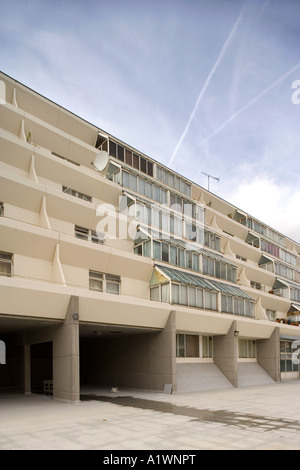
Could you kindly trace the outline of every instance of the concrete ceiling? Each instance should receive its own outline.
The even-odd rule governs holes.
[[[23,318],[16,316],[8,316],[0,315],[0,334],[11,334],[18,333],[35,329],[39,328],[43,328],[56,326],[61,324],[63,322],[59,321],[48,320],[36,318]]]

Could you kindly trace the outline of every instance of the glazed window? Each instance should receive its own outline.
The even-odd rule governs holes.
[[[0,253],[0,276],[10,277],[12,276],[13,256],[11,253],[1,252]]]
[[[89,270],[89,289],[95,291],[108,293],[118,295],[120,294],[120,277],[113,275]]]
[[[246,339],[239,339],[239,344],[238,342],[239,348],[239,358],[256,358],[256,343],[254,340]]]
[[[63,186],[62,189],[63,192],[67,194],[71,195],[80,199],[87,200],[85,201],[92,202],[92,197],[83,193],[77,191],[69,187]]]
[[[176,353],[177,357],[198,357],[200,356],[199,351],[199,335],[180,334],[176,334]]]
[[[94,243],[99,244],[104,244],[104,235],[93,230],[83,227],[76,225],[74,230],[76,239],[77,238],[79,238],[84,240],[91,241]]]

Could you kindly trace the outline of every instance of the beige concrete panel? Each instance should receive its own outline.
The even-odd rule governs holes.
[[[292,300],[284,298],[273,294],[265,293],[261,291],[256,295],[260,295],[261,299],[261,303],[263,308],[267,308],[278,312],[277,316],[281,318],[286,316],[286,314],[290,307],[291,301]],[[280,315],[280,312],[285,312],[284,315]]]
[[[62,191],[62,185],[53,181],[47,179],[38,175],[38,179],[39,183],[45,186],[50,187],[55,190],[58,191]]]
[[[112,248],[105,245],[100,245],[73,237],[62,234],[60,236],[60,258],[62,263],[71,266],[76,265],[76,266],[98,271],[128,277],[142,281],[148,282],[153,268],[153,264],[151,260],[147,258],[143,258],[132,253],[125,252],[121,250]]]
[[[93,146],[95,145],[88,145],[86,144],[83,148],[83,143],[85,139],[79,141],[78,136],[70,136],[69,147],[67,155],[68,158],[79,162],[89,168],[92,162],[94,162],[96,155],[100,151]],[[96,143],[98,133],[94,129],[93,133],[94,137],[90,136],[87,136],[87,139]]]
[[[52,230],[58,232],[66,234],[71,236],[74,237],[74,224],[63,220],[51,217],[49,217],[50,226]]]
[[[244,265],[247,266],[250,261],[252,261],[257,265],[262,253],[260,250],[246,243],[245,241],[248,231],[248,229],[243,235],[241,238],[235,237],[231,237],[230,240],[230,245],[233,252],[247,259],[247,263]],[[237,222],[234,222],[237,224],[243,226]],[[239,262],[238,259],[237,262]]]
[[[208,208],[206,208],[206,220],[210,220],[214,216],[217,225],[222,228],[222,230],[231,234],[238,238],[245,239],[248,229],[228,216],[230,214],[234,215],[235,209],[227,205],[228,212],[224,212],[224,208],[223,206],[222,211],[218,212],[217,206],[221,206],[219,201],[213,201],[211,206]],[[232,240],[232,237],[229,238]]]
[[[91,291],[86,295],[82,290],[82,294],[76,288],[76,295],[79,295],[79,301],[80,321],[84,322],[101,323],[105,323],[115,325],[136,326],[163,329],[170,313],[169,306],[153,302],[135,298],[102,293],[96,293]]]
[[[118,272],[113,272],[109,267],[109,262],[111,258],[111,250],[103,245],[97,245],[88,241],[79,239],[74,236],[69,236],[64,234],[60,234],[60,258],[62,264],[74,267],[85,268],[87,278],[89,274],[88,271],[89,269],[101,272],[108,272],[112,274],[118,274]]]
[[[105,245],[109,247],[111,247],[118,250],[124,250],[122,251],[132,252],[133,250],[133,242],[132,240],[120,239],[115,239],[107,238],[105,241]]]
[[[64,274],[60,260],[59,248],[60,248],[59,244],[57,244],[55,250],[55,252],[53,258],[53,263],[52,278],[53,282],[55,282],[60,283],[65,285],[66,284]]]
[[[84,166],[80,167],[81,173],[80,188],[79,186],[78,190],[88,194],[87,191],[91,191],[95,200],[99,200],[114,206],[114,207],[118,208],[119,204],[119,197],[122,193],[122,187],[119,185],[108,180],[105,175],[93,169],[91,164],[89,163],[90,169]]]
[[[77,138],[94,147],[95,145],[98,133],[94,126],[82,120],[82,119],[60,107],[58,121],[57,119],[56,126],[64,132]]]
[[[60,219],[69,222],[89,228],[94,222],[96,215],[96,207],[94,204],[65,193],[61,190],[57,190],[53,188],[47,187],[46,191],[47,211],[49,217]]]
[[[67,285],[70,286],[74,286],[89,289],[89,274],[87,270],[88,269],[78,267],[76,266],[71,266],[63,264],[62,267]]]
[[[67,134],[71,134],[92,145],[96,131],[95,127],[60,106],[29,89],[9,77],[1,75],[1,80],[5,81],[6,89],[6,98],[9,103],[13,103],[13,92],[15,88],[15,97],[19,109],[30,112],[39,118],[39,119],[59,128]]]
[[[9,132],[17,136],[19,136],[22,119],[24,119],[25,112],[17,108],[9,103],[5,103],[1,104],[0,121],[0,127]]]
[[[27,111],[31,111],[42,119],[51,123],[55,124],[58,119],[59,106],[53,103],[42,96],[27,88],[21,84],[8,77],[2,76],[1,75],[1,79],[5,81],[6,86],[7,90],[7,96],[10,102],[12,101],[13,88],[17,89],[16,90],[16,99],[18,106],[21,110]]]
[[[43,260],[36,258],[15,254],[14,257],[14,276],[20,277],[26,279],[34,279],[40,281],[45,281],[52,282],[52,261]]]
[[[61,190],[62,185],[76,189],[77,189],[80,184],[81,174],[80,167],[73,164],[48,152],[43,154],[38,152],[36,155],[35,168],[41,182],[48,182],[47,185],[52,186],[55,184]]]
[[[135,297],[142,298],[149,300],[150,296],[149,295],[149,282],[136,279],[130,278],[123,276],[121,280],[121,291],[122,295]]]
[[[148,258],[143,258],[135,254],[115,249],[111,249],[111,257],[108,262],[107,269],[108,273],[116,274],[136,280],[139,280],[148,283],[153,269],[153,261]]]
[[[280,331],[280,335],[283,336],[287,336],[291,337],[300,338],[300,327],[286,324],[278,324],[278,327]]]
[[[0,227],[1,249],[4,251],[8,251],[17,254],[44,259],[50,261],[52,261],[55,248],[58,241],[58,234],[52,231],[46,229],[3,217],[0,217]]]
[[[3,170],[0,175],[0,200],[8,203],[17,206],[39,213],[42,201],[42,198],[45,192],[45,187],[36,183],[28,178],[24,178],[19,175]]]
[[[257,261],[257,265],[248,263],[244,266],[244,270],[246,278],[250,281],[256,280],[254,281],[260,283],[263,285],[261,286],[266,286],[266,291],[270,290],[274,282],[276,277],[275,277],[274,273],[272,273],[259,267]],[[262,254],[261,251],[260,254]]]
[[[28,169],[23,170],[23,169],[13,166],[2,161],[0,161],[0,173],[2,174],[3,172],[6,173],[18,176],[22,178],[31,179],[29,178]]]
[[[31,131],[33,142],[39,146],[50,149],[52,151],[58,154],[76,161],[87,166],[93,161],[98,151],[94,147],[89,145],[84,142],[54,126],[43,121],[29,113],[25,113],[25,128]]]
[[[256,339],[261,338],[270,338],[274,330],[275,326],[274,322],[259,320],[250,319],[244,318],[236,318],[236,327],[239,332],[239,337],[252,338]]]
[[[0,313],[7,314],[34,317],[58,319],[64,319],[72,290],[67,288],[52,284],[13,278],[0,277]]]
[[[27,130],[31,132],[31,137],[33,142],[38,146],[46,148],[59,154],[63,156],[67,154],[69,147],[69,135],[68,135],[51,125],[31,114],[26,112],[25,115],[25,134]]]
[[[176,305],[176,327],[177,331],[215,335],[223,334],[227,334],[228,331],[233,321],[232,317],[230,317],[216,313],[212,313],[207,311],[190,309],[180,310]]]
[[[41,225],[40,224],[40,214],[37,213],[17,206],[6,203],[5,204],[5,217],[23,222],[37,226]]]

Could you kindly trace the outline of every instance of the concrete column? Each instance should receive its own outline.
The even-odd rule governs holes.
[[[19,335],[14,338],[13,344],[14,356],[14,381],[16,389],[21,392],[25,394],[31,394],[31,371],[30,348],[30,344],[27,344],[25,340],[25,335]]]
[[[176,320],[175,311],[171,311],[167,323],[162,331],[153,335],[149,336],[148,358],[149,364],[149,380],[152,389],[160,390],[164,390],[164,386],[167,384],[172,385],[172,391],[176,391]]]
[[[24,393],[27,394],[31,394],[31,369],[30,350],[30,345],[25,343],[24,348],[24,355],[23,359],[24,369]]]
[[[72,296],[70,300],[64,324],[60,327],[56,329],[53,335],[53,398],[75,403],[80,401],[80,384],[79,375],[80,371],[79,360],[79,297]]]
[[[237,369],[238,361],[238,338],[237,334],[236,321],[233,321],[227,335],[215,336],[213,345],[214,357],[214,361],[216,365],[233,386],[236,387],[238,386],[238,367]]]
[[[257,353],[257,361],[260,366],[268,373],[275,382],[280,382],[280,333],[279,328],[274,328],[274,331],[269,339],[262,339],[256,341]]]

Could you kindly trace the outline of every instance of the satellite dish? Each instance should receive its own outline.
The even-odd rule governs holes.
[[[108,152],[104,151],[99,151],[99,152],[96,156],[94,162],[92,162],[92,164],[98,172],[99,171],[103,171],[107,165],[109,160]]]

